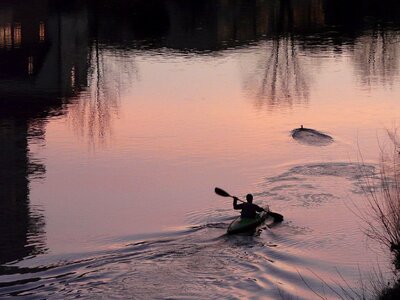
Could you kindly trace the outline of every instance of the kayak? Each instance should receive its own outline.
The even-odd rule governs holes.
[[[227,234],[232,234],[244,232],[254,230],[261,224],[265,221],[268,215],[267,211],[263,211],[259,213],[258,212],[256,217],[254,218],[243,218],[239,216],[232,221],[227,230]]]

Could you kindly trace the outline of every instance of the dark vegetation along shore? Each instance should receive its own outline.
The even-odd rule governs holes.
[[[363,300],[367,299],[392,300],[400,299],[400,163],[399,138],[395,130],[388,133],[390,141],[388,147],[381,146],[379,168],[378,172],[367,173],[360,167],[361,177],[361,181],[367,205],[362,207],[355,205],[352,209],[356,217],[360,219],[362,228],[367,237],[375,241],[380,245],[384,255],[390,257],[392,268],[392,276],[383,275],[380,265],[374,267],[375,271],[371,277],[366,274],[360,274],[360,292],[354,291],[342,277],[343,282],[339,282],[334,285],[327,283],[324,278],[317,276],[323,286],[337,294],[340,299],[356,299]],[[320,299],[328,299],[323,295],[313,291]],[[300,128],[293,131],[295,133],[305,129]],[[367,166],[362,162],[361,166]],[[303,282],[308,286],[306,281]]]
[[[383,252],[390,252],[393,266],[393,278],[387,282],[381,274],[381,271],[377,272],[367,287],[363,288],[361,294],[356,292],[339,286],[333,287],[326,283],[323,278],[320,278],[324,285],[333,290],[339,290],[338,295],[344,299],[367,299],[367,294],[371,295],[375,298],[383,300],[389,300],[400,299],[400,154],[397,132],[389,132],[390,143],[389,150],[381,149],[379,174],[371,174],[363,173],[363,184],[368,206],[364,208],[357,207],[355,213],[362,220],[365,234],[370,238],[376,241],[383,246]],[[292,130],[291,133],[292,138],[302,144],[310,146],[325,146],[331,144],[334,140],[332,137],[314,129],[306,128],[301,125],[300,127]],[[320,298],[325,299],[324,295],[316,293]],[[360,280],[363,281],[363,275],[360,273]],[[344,281],[342,285],[348,285]]]
[[[390,143],[388,148],[381,147],[379,179],[373,179],[365,177],[365,182],[367,201],[368,204],[366,210],[358,210],[359,215],[363,221],[365,233],[370,238],[377,241],[383,246],[383,251],[390,252],[393,269],[393,280],[388,282],[381,282],[377,298],[383,300],[400,299],[400,176],[400,154],[398,148],[398,142],[399,138],[395,129],[391,132],[388,132]]]

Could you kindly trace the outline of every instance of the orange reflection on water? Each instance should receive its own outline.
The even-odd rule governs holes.
[[[27,73],[30,75],[32,75],[34,71],[34,60],[33,56],[29,56],[28,59]]]
[[[13,47],[18,48],[21,46],[22,38],[22,33],[21,24],[19,23],[7,23],[7,24],[0,26],[0,48],[11,48]]]
[[[22,35],[21,34],[21,25],[20,23],[16,23],[14,26],[14,47],[19,48],[21,44]]]
[[[0,26],[0,47],[3,48],[8,48],[12,46],[12,28],[10,23]]]
[[[40,22],[39,25],[39,39],[42,43],[45,39],[45,26],[44,22]]]

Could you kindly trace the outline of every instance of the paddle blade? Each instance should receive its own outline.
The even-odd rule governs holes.
[[[215,193],[221,196],[226,197],[233,197],[225,191],[220,188],[216,187],[215,189]]]

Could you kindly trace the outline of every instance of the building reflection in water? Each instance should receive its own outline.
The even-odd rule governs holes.
[[[29,144],[28,140],[36,138],[31,133],[33,130],[36,134],[38,129],[33,129],[32,126],[42,126],[38,124],[31,124],[31,121],[21,118],[16,118],[13,116],[4,117],[0,115],[0,195],[0,264],[21,259],[27,256],[39,254],[46,250],[45,244],[44,217],[39,209],[31,207],[29,203],[29,180],[34,176],[43,176],[45,169],[44,165],[39,161],[34,160],[29,151]]]
[[[18,1],[2,1],[0,8],[0,176],[0,264],[21,260],[26,257],[46,252],[45,233],[45,217],[41,208],[30,203],[30,181],[44,179],[46,168],[42,161],[30,152],[32,145],[44,142],[46,121],[51,117],[63,113],[66,101],[75,95],[86,86],[87,62],[87,17],[85,13],[66,15],[57,10],[51,11],[49,2],[44,0]],[[74,65],[75,72],[74,86],[71,86],[70,72]]]

